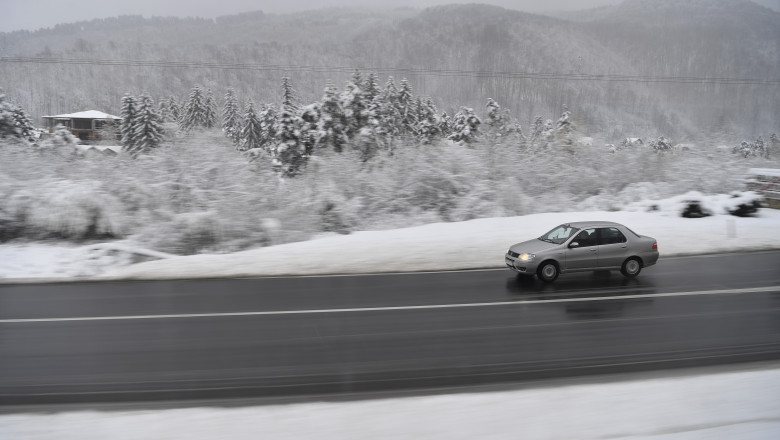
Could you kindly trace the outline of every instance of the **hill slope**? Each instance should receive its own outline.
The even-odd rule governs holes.
[[[379,69],[382,82],[389,75],[408,77],[417,94],[434,97],[442,110],[468,104],[481,110],[487,98],[495,98],[526,126],[534,116],[555,117],[564,103],[573,110],[582,131],[602,133],[608,137],[663,135],[687,138],[704,135],[731,138],[780,130],[780,85],[687,84],[520,78],[505,74],[486,75],[473,72],[513,72],[755,78],[780,80],[780,14],[744,0],[628,0],[620,4],[559,19],[483,5],[448,5],[421,10],[403,9],[381,12],[347,9],[333,9],[283,15],[249,13],[209,20],[195,19],[124,17],[63,25],[45,31],[0,33],[0,56],[33,56],[65,58],[206,62],[219,64],[222,68],[112,66],[83,64],[67,65],[0,62],[0,76],[7,94],[36,116],[92,108],[116,112],[124,92],[183,97],[194,84],[203,84],[221,95],[227,87],[235,87],[240,97],[277,103],[281,76],[290,76],[303,101],[318,100],[328,78],[338,85],[348,78],[351,68]],[[261,67],[257,66],[316,66],[320,68]],[[254,68],[236,68],[238,64],[252,64]],[[323,65],[346,69],[321,69]]]

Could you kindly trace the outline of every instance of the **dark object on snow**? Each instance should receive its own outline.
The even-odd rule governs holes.
[[[757,198],[750,201],[747,201],[738,205],[728,210],[729,214],[740,217],[747,217],[751,216],[756,213],[758,209],[762,207],[762,203],[760,199]],[[733,194],[732,197],[735,198],[740,197],[740,194]]]
[[[700,218],[712,215],[708,210],[702,208],[700,201],[696,200],[687,200],[683,202],[686,204],[681,214],[682,217],[689,218]]]

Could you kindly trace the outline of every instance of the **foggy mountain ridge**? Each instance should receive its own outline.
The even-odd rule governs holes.
[[[426,74],[397,71],[394,77],[407,77],[418,95],[434,97],[441,111],[468,105],[482,112],[486,98],[494,98],[526,127],[535,115],[556,119],[563,104],[568,104],[585,134],[590,130],[610,136],[662,134],[675,137],[755,135],[780,130],[780,86],[586,81],[546,81],[498,75],[488,77],[470,74],[444,75],[441,70],[470,71],[650,75],[670,77],[718,77],[780,79],[780,14],[746,0],[626,0],[621,4],[578,13],[577,18],[544,16],[484,5],[447,5],[418,10],[408,8],[384,11],[339,8],[290,14],[265,14],[259,11],[208,19],[127,16],[61,25],[46,30],[0,33],[0,56],[36,56],[60,58],[187,61],[234,64],[365,67],[434,70]],[[235,87],[239,98],[278,103],[280,77],[289,75],[303,102],[318,100],[328,79],[340,86],[350,73],[333,71],[204,69],[40,64],[0,62],[0,76],[7,95],[36,116],[94,108],[116,113],[122,94],[146,92],[154,96],[184,96],[194,84],[202,84],[221,96],[227,87]],[[383,84],[388,74],[379,74]]]

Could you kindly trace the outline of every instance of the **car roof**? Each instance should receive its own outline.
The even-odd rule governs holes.
[[[580,229],[592,227],[613,227],[617,226],[620,227],[624,227],[623,225],[618,223],[606,221],[581,221],[579,222],[575,222],[567,223],[567,225]]]

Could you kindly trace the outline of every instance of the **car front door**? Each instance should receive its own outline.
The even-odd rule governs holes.
[[[574,239],[569,242],[566,251],[566,270],[581,269],[588,269],[596,267],[598,260],[597,232],[595,228],[580,231]]]
[[[627,256],[629,252],[629,248],[627,240],[620,230],[614,227],[608,227],[606,228],[599,228],[598,235],[598,266],[604,268],[613,267],[620,267]]]

